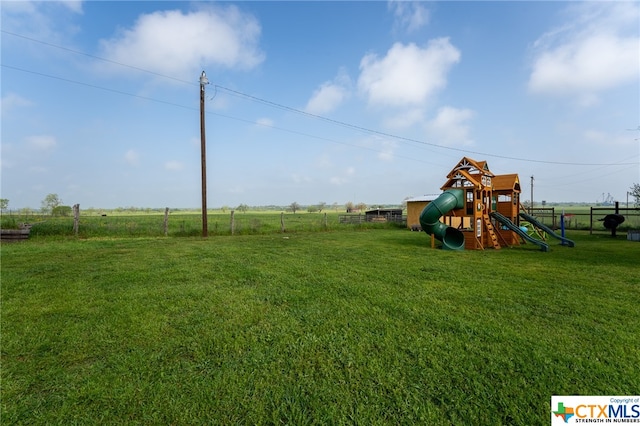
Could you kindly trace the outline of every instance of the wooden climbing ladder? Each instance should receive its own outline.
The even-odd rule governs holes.
[[[489,236],[492,242],[494,249],[500,249],[501,247],[498,241],[498,238],[495,231],[490,219],[489,215],[485,213],[483,216],[484,222]]]

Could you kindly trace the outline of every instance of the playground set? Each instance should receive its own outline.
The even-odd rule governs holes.
[[[424,207],[419,217],[420,225],[425,232],[440,241],[444,249],[455,250],[471,249],[480,250],[487,248],[499,249],[520,244],[527,241],[539,246],[542,251],[549,251],[549,244],[542,238],[535,238],[534,235],[542,237],[544,233],[560,240],[562,245],[573,247],[574,242],[564,237],[564,227],[561,235],[557,234],[553,230],[526,213],[520,202],[521,189],[518,174],[495,175],[491,172],[486,161],[476,161],[464,156],[449,173],[446,182],[441,188],[444,192]]]

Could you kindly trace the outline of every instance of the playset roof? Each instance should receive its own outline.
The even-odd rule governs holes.
[[[468,187],[481,188],[486,186],[490,186],[497,191],[503,191],[507,190],[520,192],[520,182],[517,174],[495,175],[491,172],[486,161],[477,161],[467,157],[463,157],[449,173],[446,183],[440,188],[444,190],[449,188]]]
[[[506,174],[504,175],[497,175],[492,179],[493,187],[495,191],[502,191],[507,190],[511,191],[520,192],[521,190],[518,174]]]

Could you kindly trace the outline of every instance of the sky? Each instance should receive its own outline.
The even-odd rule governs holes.
[[[80,204],[81,208],[200,208],[201,200],[200,76],[204,70],[209,83],[203,87],[208,208],[328,203],[400,204],[404,198],[439,193],[449,171],[464,157],[486,162],[493,174],[519,174],[524,200],[555,202],[600,202],[610,197],[624,203],[631,186],[640,182],[640,2],[445,1],[441,2],[357,1],[318,2],[26,1],[1,1],[1,198],[9,199],[9,209],[39,208],[47,194],[56,193],[65,205]]]

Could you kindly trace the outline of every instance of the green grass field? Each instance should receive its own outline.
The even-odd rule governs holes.
[[[98,237],[84,238],[35,236],[27,242],[2,245],[1,325],[2,329],[1,424],[371,424],[548,425],[551,395],[636,395],[640,386],[640,275],[638,271],[640,243],[580,232],[568,233],[578,243],[575,248],[562,247],[551,241],[552,252],[544,253],[531,244],[512,249],[454,252],[431,249],[427,235],[401,229],[348,227],[321,232],[200,237]]]

